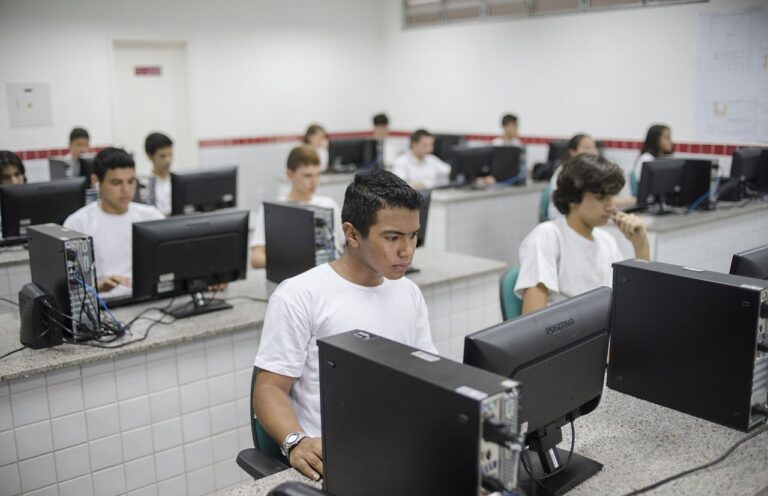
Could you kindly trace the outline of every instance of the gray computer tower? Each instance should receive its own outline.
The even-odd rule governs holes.
[[[32,281],[46,293],[52,296],[60,313],[59,321],[67,330],[64,334],[64,339],[77,340],[86,339],[91,336],[89,330],[99,328],[100,318],[97,299],[94,293],[97,283],[92,237],[54,224],[44,224],[29,227],[27,231],[29,236],[29,257]]]
[[[768,344],[766,340],[768,317],[768,281],[655,262],[628,260],[613,265],[613,298],[610,355],[607,383],[610,388],[689,414],[746,432],[761,423],[766,416],[761,412],[768,401]]]
[[[483,440],[484,420],[494,420],[510,426],[509,431],[518,437],[519,385],[508,378],[421,351],[365,331],[356,330],[318,340],[320,369],[324,478],[324,491],[335,496],[373,496],[446,494],[479,495],[483,478],[492,478],[512,490],[517,486],[520,448],[519,441],[505,447]]]
[[[264,210],[266,253],[266,272],[267,280],[277,284],[316,266],[336,259],[336,250],[334,240],[334,218],[333,209],[291,202],[264,202]]]

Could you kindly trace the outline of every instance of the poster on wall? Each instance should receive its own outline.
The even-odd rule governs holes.
[[[745,10],[705,14],[700,16],[699,33],[697,79],[697,113],[698,131],[701,138],[707,140],[722,140],[736,142],[768,142],[768,8],[759,7]]]

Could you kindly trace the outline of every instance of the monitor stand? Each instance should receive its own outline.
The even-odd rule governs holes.
[[[569,451],[555,447],[562,441],[562,434],[560,428],[548,430],[541,430],[529,435],[527,439],[530,451],[535,452],[538,457],[524,456],[523,460],[530,465],[528,469],[540,480],[538,484],[532,480],[522,463],[519,470],[520,488],[529,488],[532,494],[538,494],[548,496],[559,496],[566,493],[604,468],[601,463],[573,452],[570,459],[562,470],[553,476],[543,479],[542,478],[558,469],[568,460]]]
[[[192,301],[165,312],[165,313],[179,319],[221,310],[229,309],[233,306],[221,300],[206,300],[204,296],[203,292],[191,292]]]

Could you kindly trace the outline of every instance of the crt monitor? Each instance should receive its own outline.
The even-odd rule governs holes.
[[[465,147],[454,149],[452,155],[450,178],[453,181],[463,178],[463,182],[471,185],[476,177],[485,176],[491,174],[491,167],[492,159],[495,147]]]
[[[371,164],[375,161],[377,152],[377,141],[373,139],[339,139],[329,141],[329,170],[336,171],[347,169],[351,170]]]
[[[12,238],[19,237],[22,241],[26,236],[26,226],[48,223],[63,224],[67,217],[85,205],[85,193],[88,182],[85,178],[75,178],[73,179],[58,179],[47,182],[0,186],[0,210],[2,217],[2,232],[3,238]]]
[[[175,317],[180,318],[232,307],[221,301],[204,299],[203,294],[210,286],[245,279],[247,267],[248,219],[250,214],[246,211],[228,210],[222,211],[181,216],[152,221],[133,223],[132,238],[133,298],[138,300],[161,298],[186,294],[192,295],[192,302],[172,312]]]
[[[490,172],[498,183],[509,183],[519,185],[525,185],[525,174],[522,174],[521,165],[522,148],[511,146],[496,146],[493,151],[490,164]]]
[[[638,204],[646,207],[653,206],[653,213],[660,214],[669,213],[667,206],[692,208],[697,207],[708,208],[709,204],[707,197],[710,190],[710,180],[712,169],[717,163],[711,160],[695,159],[681,159],[665,158],[644,163],[638,187]]]
[[[523,458],[527,470],[554,494],[561,494],[582,482],[601,469],[602,465],[595,461],[556,447],[562,440],[561,427],[592,411],[598,406],[603,388],[608,347],[612,292],[610,288],[602,287],[529,314],[497,325],[465,337],[464,363],[506,376],[522,383],[520,423],[522,431],[528,432],[525,441],[528,449]],[[530,451],[536,452],[537,457],[530,457]]]
[[[208,212],[220,209],[236,207],[237,197],[237,166],[229,166],[195,171],[175,172],[171,174],[172,215],[186,214],[197,212]]]
[[[764,245],[748,250],[734,254],[732,260],[730,270],[730,274],[738,275],[766,280],[768,280],[768,245]]]

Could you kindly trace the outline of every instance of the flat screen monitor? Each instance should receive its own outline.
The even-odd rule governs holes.
[[[235,207],[237,202],[237,166],[231,166],[200,170],[171,173],[172,215],[186,214],[197,212],[208,212],[216,210]]]
[[[734,151],[732,158],[731,178],[736,178],[744,182],[746,187],[759,192],[768,192],[768,149],[758,148],[747,148]]]
[[[454,148],[452,157],[450,177],[451,181],[460,181],[463,177],[463,182],[471,185],[476,177],[485,176],[491,174],[491,166],[495,147],[465,147],[463,148]]]
[[[373,139],[340,139],[329,141],[329,171],[334,172],[350,172],[367,166],[374,163],[377,153],[377,141]]]
[[[603,466],[590,459],[556,448],[562,440],[561,427],[594,410],[600,401],[604,382],[608,346],[611,309],[611,288],[602,287],[537,311],[472,334],[465,338],[464,363],[506,376],[522,383],[522,407],[520,417],[521,431],[526,432],[526,444],[537,456],[537,460],[525,454],[523,458],[529,471],[555,494],[573,487],[600,470]]]
[[[465,139],[463,135],[440,134],[436,134],[434,137],[434,145],[433,154],[445,162],[452,163],[453,157],[454,148],[462,147],[465,143]]]
[[[548,157],[547,161],[552,162],[561,161],[565,159],[568,153],[568,140],[553,140],[549,142]]]
[[[490,173],[498,183],[506,183],[516,185],[524,185],[526,181],[521,169],[522,148],[511,146],[499,146],[494,148],[491,159],[490,166]]]
[[[638,187],[638,204],[647,207],[652,207],[652,213],[659,214],[670,213],[667,206],[688,208],[697,207],[706,209],[710,206],[707,197],[711,186],[710,181],[713,164],[712,160],[665,158],[644,163]]]
[[[738,275],[766,280],[768,280],[768,245],[764,245],[748,250],[734,254],[732,260],[730,270],[730,274]]]
[[[133,266],[133,299],[137,300],[161,298],[188,294],[192,295],[192,302],[174,311],[173,315],[178,318],[229,308],[229,304],[216,300],[212,301],[204,298],[203,293],[211,286],[246,278],[248,251],[248,211],[226,210],[135,223],[132,228]]]
[[[85,192],[89,182],[84,178],[58,179],[47,182],[0,186],[0,213],[2,217],[2,232],[3,238],[18,238],[22,243],[26,238],[26,226],[48,223],[63,224],[67,217],[85,205]]]

